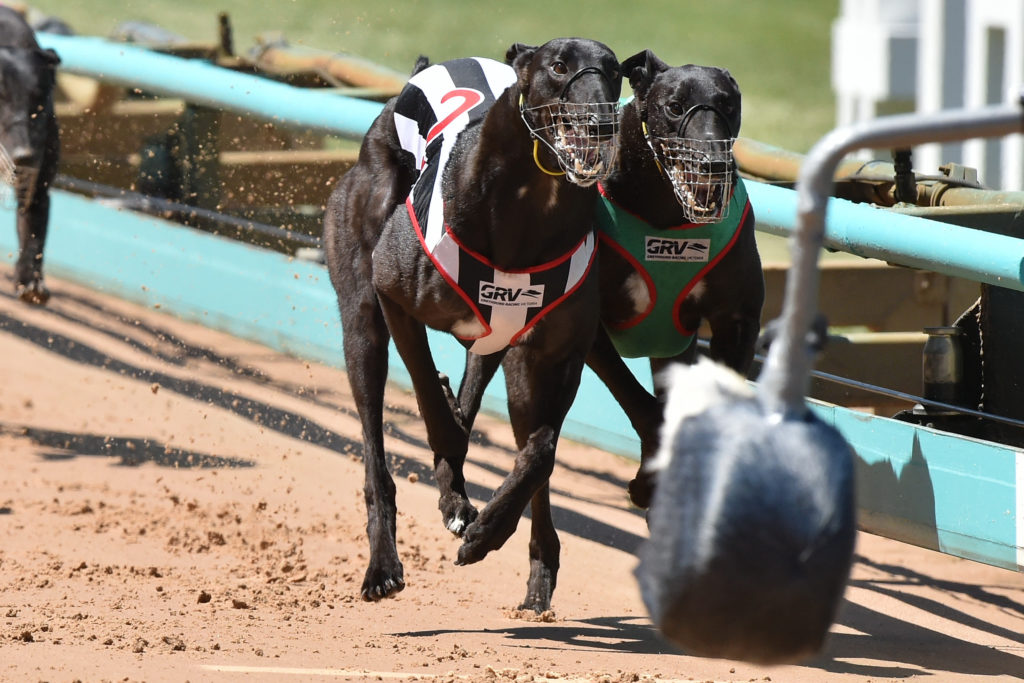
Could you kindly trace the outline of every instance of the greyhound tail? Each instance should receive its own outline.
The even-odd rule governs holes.
[[[417,59],[414,66],[412,71],[411,76],[414,76],[425,69],[430,66],[430,61],[428,57],[424,55],[420,55]]]

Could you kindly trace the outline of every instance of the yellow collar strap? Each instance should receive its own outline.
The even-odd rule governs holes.
[[[544,173],[551,176],[560,176],[566,173],[563,171],[557,172],[546,169],[542,164],[539,158],[539,139],[530,127],[529,123],[526,121],[524,107],[524,95],[520,92],[519,101],[520,114],[527,126],[531,131],[531,135],[534,139],[533,152],[533,158],[537,167]]]
[[[544,173],[551,176],[560,176],[566,173],[563,171],[556,172],[548,170],[544,167],[539,159],[538,153],[539,147],[539,139],[535,138],[534,141],[533,154],[533,158],[538,168]]]
[[[642,121],[642,131],[647,142],[652,151],[656,165],[660,173],[664,176],[665,173],[661,165],[650,137],[646,122],[647,121]]]

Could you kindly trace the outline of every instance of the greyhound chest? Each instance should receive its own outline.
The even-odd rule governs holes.
[[[697,331],[684,329],[680,321],[679,310],[688,295],[707,273],[725,256],[735,243],[749,209],[749,200],[742,180],[737,178],[730,201],[732,205],[726,218],[722,222],[705,224],[684,224],[663,229],[655,228],[642,219],[619,206],[602,191],[597,213],[597,224],[602,247],[612,249],[630,264],[646,288],[649,302],[646,309],[621,324],[605,326],[618,352],[624,357],[672,357],[686,351]]]

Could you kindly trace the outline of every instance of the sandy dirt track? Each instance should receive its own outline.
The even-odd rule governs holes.
[[[358,598],[366,557],[358,424],[344,373],[282,354],[51,278],[54,297],[46,310],[30,309],[11,297],[10,268],[0,270],[0,681],[111,681],[546,680],[885,681],[916,677],[936,681],[1009,681],[1024,676],[1024,576],[861,534],[857,562],[840,616],[823,655],[802,665],[766,669],[735,662],[688,657],[660,642],[646,617],[632,575],[634,551],[647,532],[641,513],[628,507],[624,490],[635,463],[563,439],[552,483],[556,520],[562,539],[562,566],[552,616],[527,618],[512,609],[525,594],[528,523],[502,549],[470,568],[452,565],[459,542],[442,528],[421,423],[410,395],[393,388],[387,398],[387,443],[398,488],[399,540],[408,588],[395,598],[374,605]],[[484,416],[466,469],[475,499],[485,500],[512,463],[508,425]]]

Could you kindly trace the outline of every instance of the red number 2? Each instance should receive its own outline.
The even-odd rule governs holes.
[[[444,94],[439,102],[444,103],[454,97],[462,98],[462,103],[446,117],[434,125],[429,131],[426,138],[428,143],[454,120],[464,113],[480,104],[483,100],[483,95],[478,91],[466,88],[456,88]]]

